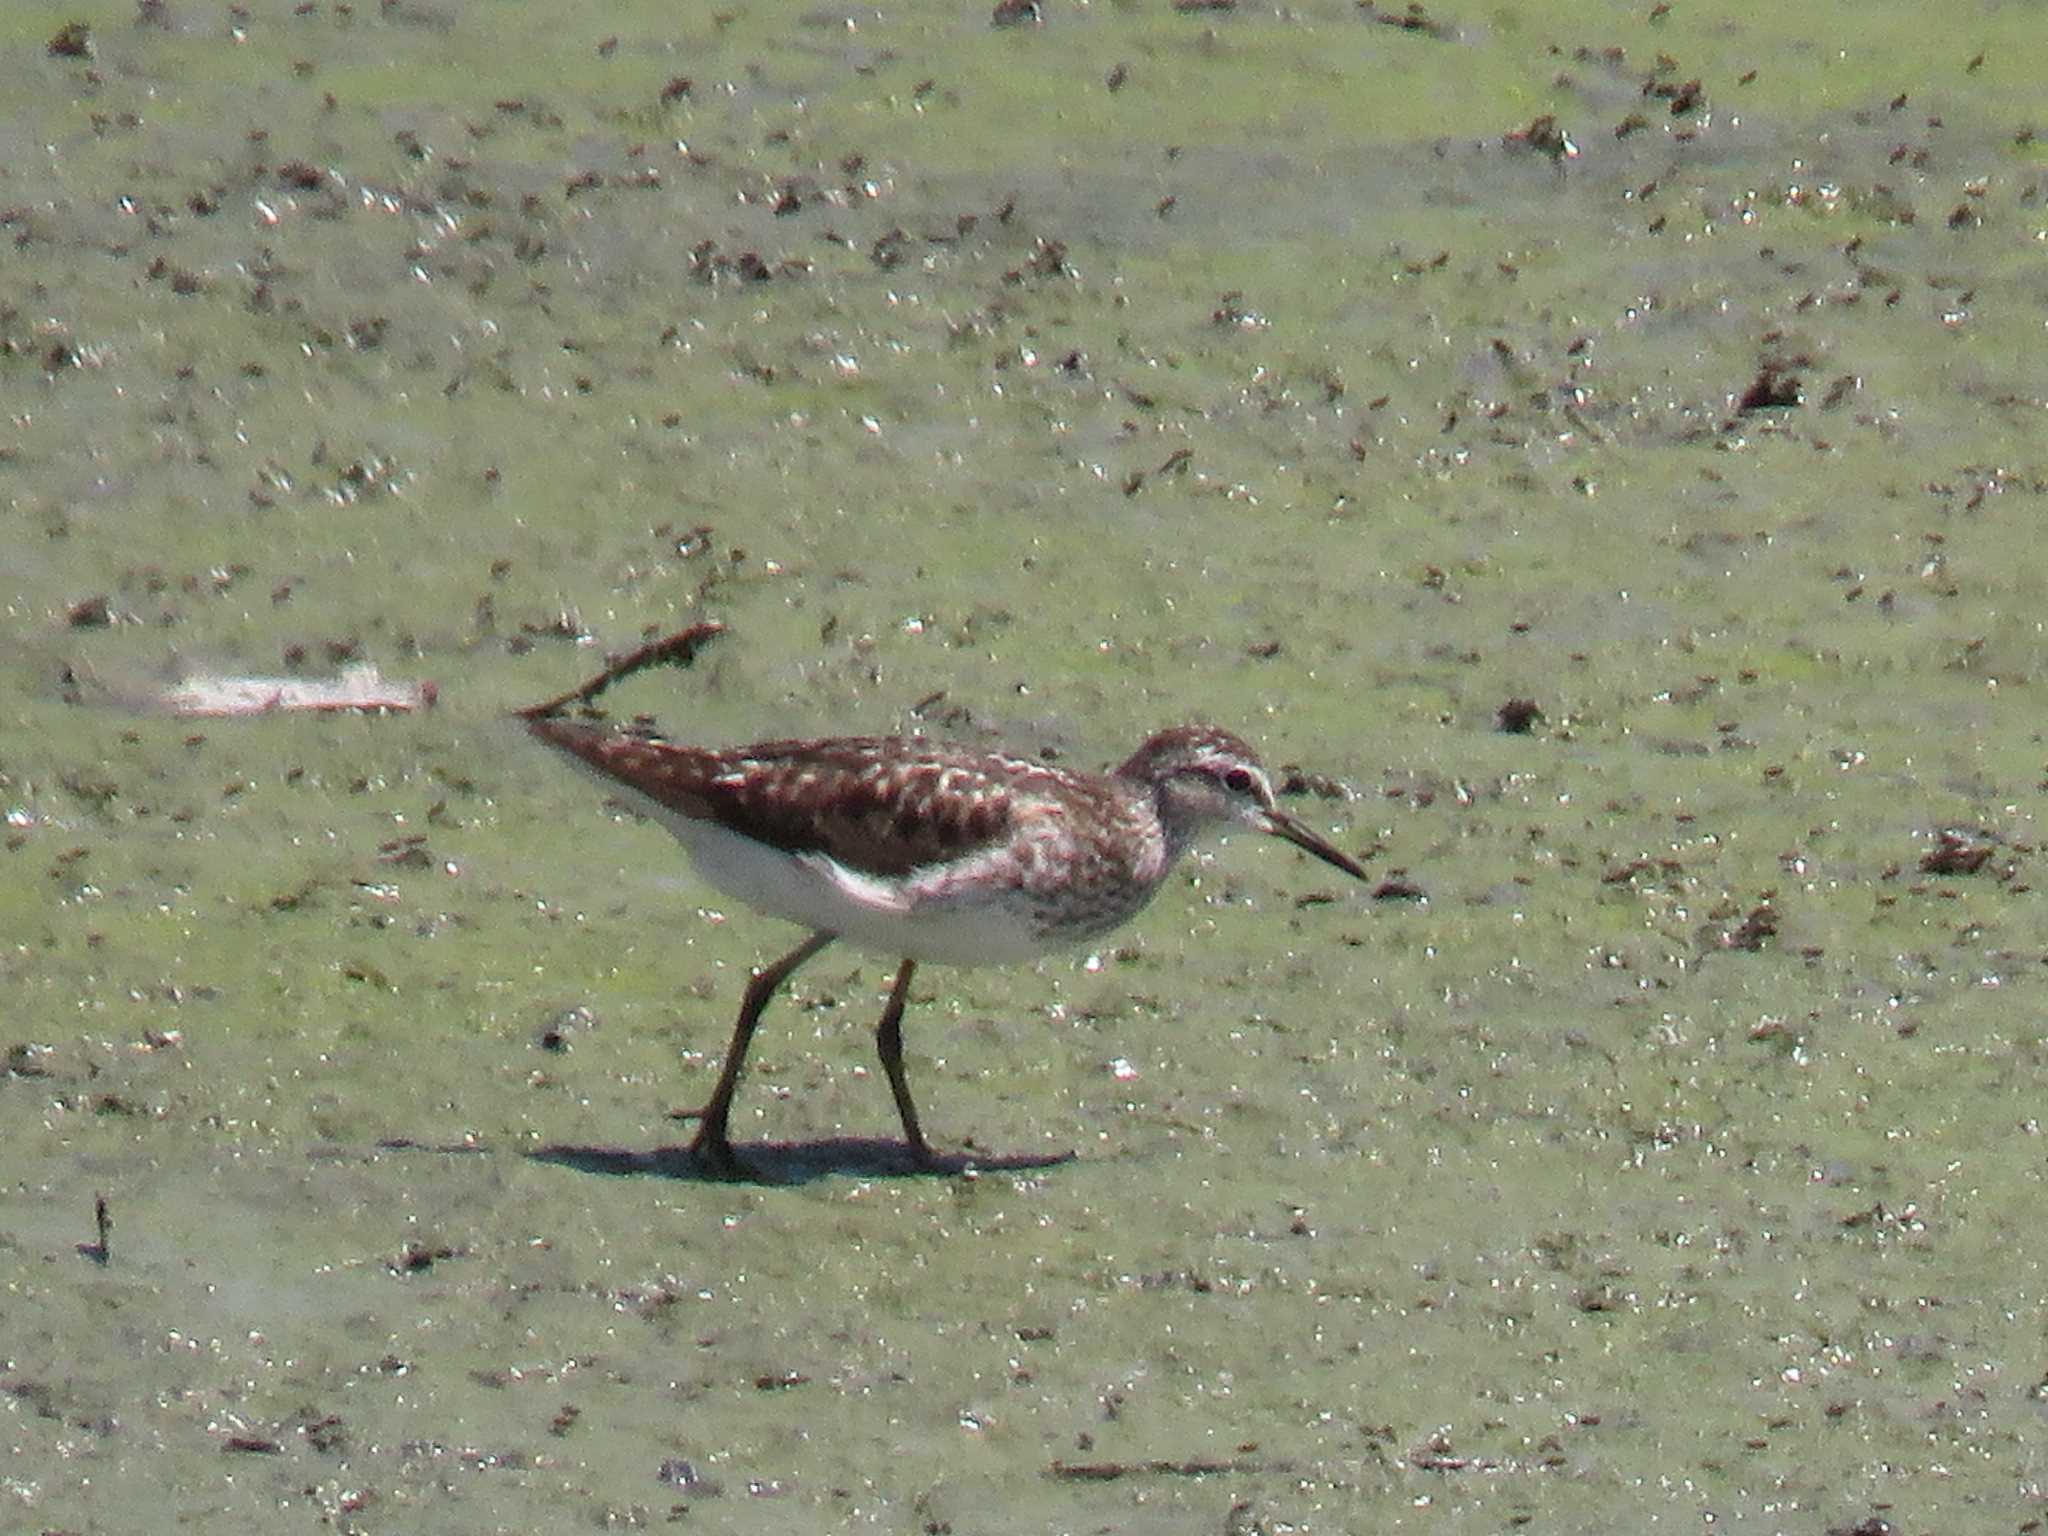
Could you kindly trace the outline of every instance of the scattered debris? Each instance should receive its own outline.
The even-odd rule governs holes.
[[[1530,734],[1535,724],[1545,718],[1544,713],[1538,704],[1532,699],[1518,697],[1509,699],[1500,705],[1496,713],[1496,727],[1500,732],[1508,734]]]
[[[661,1462],[657,1475],[662,1483],[702,1497],[718,1497],[722,1492],[722,1484],[716,1480],[703,1477],[689,1460],[682,1458],[670,1458]]]
[[[47,42],[47,52],[52,57],[90,58],[96,55],[90,23],[73,21],[63,26]]]
[[[541,1049],[555,1053],[562,1053],[571,1049],[575,1035],[595,1028],[597,1024],[596,1016],[587,1006],[579,1004],[559,1010],[545,1023],[535,1039]]]
[[[1455,40],[1458,30],[1454,25],[1431,16],[1420,0],[1411,0],[1404,11],[1383,10],[1372,0],[1357,0],[1357,8],[1365,19],[1392,28],[1441,40]]]
[[[1524,128],[1504,134],[1501,143],[1507,148],[1534,151],[1559,164],[1579,157],[1581,150],[1552,114],[1543,114],[1531,120]]]
[[[1343,782],[1327,775],[1311,772],[1296,764],[1282,764],[1278,771],[1276,793],[1284,797],[1314,795],[1325,800],[1348,801],[1357,797]]]
[[[1739,413],[1749,413],[1761,410],[1798,408],[1803,402],[1803,391],[1800,376],[1783,365],[1773,362],[1765,362],[1738,401],[1736,408]]]
[[[446,1244],[427,1244],[416,1241],[407,1241],[395,1257],[387,1262],[386,1268],[392,1274],[401,1276],[419,1273],[430,1269],[438,1262],[463,1256],[464,1252]]]
[[[1976,874],[1991,859],[2000,843],[1996,835],[1981,829],[1950,827],[1937,831],[1937,846],[1919,861],[1919,870],[1924,873],[1954,876]]]
[[[1724,949],[1757,952],[1763,948],[1765,942],[1779,932],[1779,915],[1768,895],[1735,926],[1721,931],[1717,936],[1718,946]]]

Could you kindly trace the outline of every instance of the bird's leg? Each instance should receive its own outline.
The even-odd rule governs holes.
[[[878,1024],[878,1050],[911,1152],[920,1165],[929,1166],[936,1161],[936,1155],[925,1140],[906,1080],[901,1051],[901,1021],[907,1001],[908,988],[915,969],[915,961],[906,958],[901,963],[884,1012]]]
[[[744,1172],[733,1152],[728,1133],[729,1112],[751,1038],[772,995],[795,970],[830,944],[836,936],[828,932],[815,932],[794,950],[755,975],[749,985],[727,1049],[721,1075],[711,1097],[699,1113],[700,1129],[690,1148],[694,1157],[724,1177],[738,1177]]]

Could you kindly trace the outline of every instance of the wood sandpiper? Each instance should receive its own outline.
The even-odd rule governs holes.
[[[729,1140],[729,1114],[750,1041],[769,999],[792,973],[835,941],[900,963],[878,1029],[878,1050],[911,1154],[922,1167],[935,1164],[905,1079],[900,1024],[917,964],[996,965],[1029,960],[1103,936],[1141,911],[1201,833],[1235,823],[1278,837],[1360,881],[1372,878],[1361,865],[1277,804],[1270,777],[1249,745],[1224,729],[1192,724],[1159,731],[1112,773],[1096,774],[918,737],[861,737],[770,741],[732,749],[701,748],[567,718],[542,708],[524,712],[530,732],[595,774],[622,802],[662,824],[684,845],[704,880],[740,902],[809,929],[801,944],[753,976],[691,1150],[702,1165],[722,1177],[745,1176]]]

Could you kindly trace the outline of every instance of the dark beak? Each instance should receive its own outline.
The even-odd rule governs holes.
[[[1363,866],[1325,840],[1296,818],[1278,809],[1263,813],[1263,829],[1273,835],[1291,843],[1326,863],[1362,881],[1370,882],[1372,877]]]

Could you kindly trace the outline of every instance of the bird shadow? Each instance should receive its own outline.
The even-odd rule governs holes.
[[[750,1183],[768,1185],[801,1185],[836,1176],[947,1178],[969,1173],[1021,1172],[1045,1169],[1074,1161],[1074,1153],[1032,1154],[941,1153],[928,1163],[919,1162],[902,1142],[872,1138],[836,1137],[796,1142],[752,1142],[737,1150],[737,1173],[700,1158],[686,1144],[648,1149],[554,1143],[524,1153],[529,1160],[602,1175],[661,1177],[701,1183]]]

